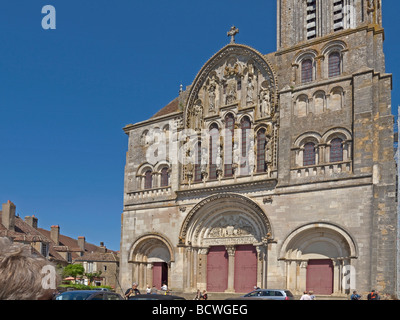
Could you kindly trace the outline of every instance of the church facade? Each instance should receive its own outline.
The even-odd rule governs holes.
[[[239,29],[232,27],[228,34],[232,41],[207,61],[195,77],[193,83],[150,119],[123,128],[129,139],[126,159],[121,237],[120,283],[125,288],[138,281],[140,288],[155,285],[159,288],[164,281],[175,291],[248,292],[255,287],[290,289],[294,293],[311,290],[318,294],[343,295],[354,289],[364,292],[374,289],[393,294],[396,289],[397,222],[396,171],[393,146],[394,138],[391,105],[392,76],[386,72],[383,50],[384,32],[382,26],[381,1],[327,0],[278,0],[277,25],[277,52],[263,54],[253,48],[234,42]]]

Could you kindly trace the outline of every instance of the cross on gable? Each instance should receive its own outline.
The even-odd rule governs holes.
[[[229,32],[228,30],[227,36],[230,36],[231,38],[231,43],[235,43],[235,35],[239,33],[239,29],[234,26],[232,26],[230,30]]]

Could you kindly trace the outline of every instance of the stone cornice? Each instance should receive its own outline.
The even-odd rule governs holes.
[[[244,190],[249,191],[259,191],[261,186],[263,189],[261,190],[274,189],[277,183],[277,179],[267,179],[269,180],[254,181],[231,184],[228,184],[216,186],[205,186],[201,185],[201,187],[197,188],[186,189],[176,190],[177,197],[177,201],[182,200],[181,198],[193,196],[206,196],[211,194],[229,192],[233,192],[238,191],[243,192]]]
[[[365,25],[361,27],[353,29],[347,29],[340,32],[335,32],[330,34],[326,36],[320,37],[314,40],[309,40],[300,44],[279,50],[275,52],[275,55],[278,56],[286,54],[291,52],[296,51],[330,41],[356,33],[362,31],[371,32],[371,30],[375,34],[383,34],[384,38],[384,29],[378,25],[374,24],[370,25]]]

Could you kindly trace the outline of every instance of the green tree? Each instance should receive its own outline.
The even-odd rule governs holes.
[[[102,272],[100,271],[96,272],[88,273],[83,274],[89,279],[89,285],[91,285],[94,279],[95,278],[100,277],[100,276]]]
[[[64,268],[63,273],[63,277],[73,276],[76,281],[77,276],[85,274],[84,273],[84,268],[82,264],[70,264]]]

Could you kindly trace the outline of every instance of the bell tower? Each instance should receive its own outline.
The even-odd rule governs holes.
[[[381,15],[381,0],[281,0],[277,0],[277,46],[278,50],[333,33],[343,30],[356,28],[366,24],[376,24],[381,26],[382,22]]]

